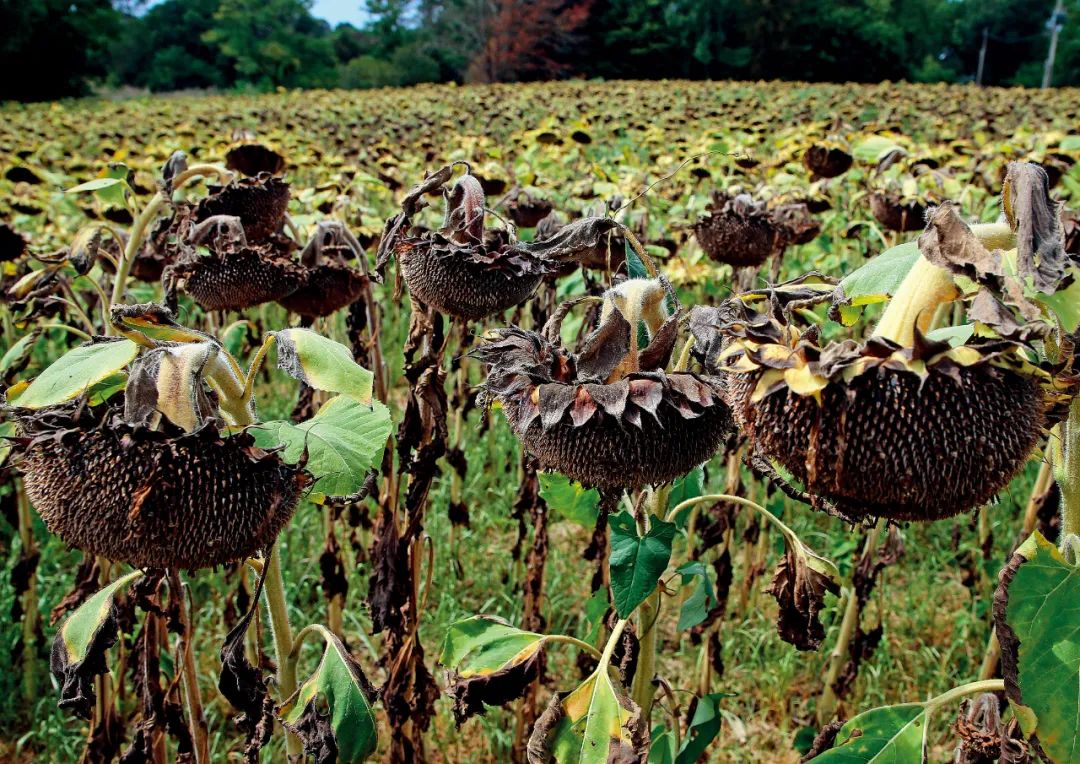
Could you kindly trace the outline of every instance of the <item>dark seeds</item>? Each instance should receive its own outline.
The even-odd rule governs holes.
[[[20,422],[27,437],[47,435],[26,449],[23,462],[27,495],[49,529],[71,546],[138,567],[203,568],[238,560],[268,546],[292,516],[306,478],[275,456],[253,447],[249,436],[220,437],[211,427],[195,433],[173,435],[120,425],[56,418],[44,432],[38,422]],[[81,428],[61,435],[58,426]],[[104,411],[92,415],[102,420]]]
[[[749,399],[757,378],[753,375],[730,375],[729,398],[737,418],[760,452],[778,460],[812,492],[842,502],[849,512],[901,520],[932,520],[956,515],[989,501],[1021,468],[1038,440],[1042,418],[1041,392],[1032,379],[985,365],[957,368],[957,379],[932,367],[924,383],[914,373],[884,369],[860,375],[848,384],[832,383],[822,391],[822,403],[781,390],[752,405]]]

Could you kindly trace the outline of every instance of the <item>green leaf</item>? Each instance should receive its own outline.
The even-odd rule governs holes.
[[[1075,267],[1071,270],[1074,277],[1073,283],[1066,288],[1049,295],[1039,292],[1034,295],[1034,299],[1046,305],[1057,317],[1066,333],[1073,333],[1080,324],[1080,269]]]
[[[974,324],[965,324],[967,325],[942,327],[931,331],[927,333],[926,337],[931,340],[948,342],[951,346],[956,347],[963,344],[973,336],[975,328]]]
[[[557,695],[537,723],[530,744],[532,748],[536,737],[546,738],[545,748],[551,752],[553,760],[560,764],[606,764],[610,761],[636,761],[647,757],[645,746],[647,732],[639,710],[612,677],[608,663],[604,662],[581,685],[560,701]]]
[[[894,141],[884,136],[872,135],[852,145],[852,155],[861,162],[875,163],[894,150],[903,150],[901,146]]]
[[[325,743],[325,736],[329,734],[338,753],[337,761],[346,764],[361,762],[376,751],[378,746],[378,729],[372,705],[374,691],[356,660],[351,656],[339,638],[327,630],[319,628],[327,643],[320,662],[314,673],[303,682],[294,698],[282,708],[282,724],[301,737],[306,752],[319,750]],[[324,702],[328,708],[329,730],[320,729],[319,720],[326,719],[327,713],[319,707]]]
[[[126,185],[122,179],[110,177],[104,177],[88,181],[66,190],[66,193],[96,192],[122,185]]]
[[[585,604],[584,611],[585,618],[590,627],[589,631],[584,640],[592,644],[596,642],[604,622],[604,615],[608,612],[609,600],[606,588],[602,587],[593,592]]]
[[[540,486],[540,495],[551,509],[566,519],[590,529],[596,526],[600,497],[597,489],[585,489],[578,481],[572,481],[562,473],[540,473],[538,477]]]
[[[7,350],[0,359],[0,376],[4,375],[17,363],[25,356],[36,340],[38,336],[37,332],[30,332],[22,337],[12,345]]]
[[[839,284],[839,288],[854,307],[883,301],[895,293],[901,283],[920,256],[917,241],[910,241],[888,249],[845,277]]]
[[[1057,548],[1036,532],[1018,551],[1029,559],[1020,564],[1007,590],[1006,622],[1019,641],[1016,659],[1016,679],[1023,705],[1031,709],[1037,719],[1036,731],[1043,747],[1054,762],[1067,762],[1080,760],[1080,568],[1069,564]]]
[[[704,465],[699,465],[685,475],[675,480],[669,493],[668,506],[669,511],[684,501],[698,497],[703,494],[704,478]],[[679,517],[674,520],[679,524]]]
[[[8,401],[19,408],[40,409],[73,399],[99,382],[122,369],[134,359],[138,352],[138,347],[132,340],[123,340],[83,345],[70,351],[48,367],[13,401]]]
[[[94,406],[99,405],[110,398],[117,393],[124,390],[127,384],[128,374],[123,371],[111,374],[92,386],[87,391],[87,398],[89,405]]]
[[[373,374],[355,362],[349,349],[343,345],[306,329],[294,328],[273,333],[278,345],[278,366],[292,376],[318,390],[348,395],[365,404],[372,400]]]
[[[112,161],[106,171],[106,178],[120,181],[119,183],[110,185],[97,190],[96,195],[103,201],[110,205],[121,207],[127,207],[129,186],[130,169],[122,163]]]
[[[287,421],[271,421],[259,424],[251,430],[257,444],[264,449],[283,445],[282,459],[291,465],[299,462],[306,447],[308,456],[306,468],[317,480],[312,498],[318,502],[329,496],[345,496],[355,493],[363,484],[367,471],[381,462],[383,450],[391,430],[391,421],[388,408],[377,400],[368,405],[348,396],[337,396],[326,402],[312,418],[297,425]]]
[[[653,728],[651,736],[651,742],[647,764],[675,764],[676,754],[676,738],[672,731],[659,725]]]
[[[94,637],[109,615],[117,594],[123,588],[142,575],[142,571],[135,571],[125,575],[96,592],[69,616],[62,626],[58,635],[63,641],[67,660],[72,663],[79,662],[85,659]]]
[[[609,561],[611,585],[616,610],[620,618],[627,618],[655,589],[660,577],[666,569],[672,553],[672,542],[676,532],[676,525],[654,517],[649,530],[644,536],[639,536],[633,516],[626,509],[609,518],[611,533],[611,551]]]
[[[681,582],[684,587],[697,580],[697,585],[691,594],[684,602],[680,612],[677,629],[681,631],[690,629],[706,620],[709,611],[718,604],[714,589],[706,567],[702,562],[695,560],[683,564],[675,570],[681,575]]]
[[[538,652],[546,637],[542,634],[519,629],[500,619],[491,616],[477,615],[453,623],[449,628],[445,637],[439,662],[464,677],[488,675],[506,666],[522,662]]]
[[[627,270],[629,278],[649,278],[649,273],[644,263],[627,239],[624,244],[624,248]]]
[[[1066,151],[1080,152],[1080,135],[1068,135],[1061,140],[1059,144],[1059,150]]]
[[[925,722],[925,706],[919,702],[872,709],[856,716],[845,723],[838,733],[833,748],[812,759],[812,764],[903,764],[922,761],[923,729]]]
[[[712,693],[699,698],[698,702],[685,739],[674,764],[693,764],[704,754],[707,748],[720,732],[722,721],[720,709],[720,701],[724,698],[733,696],[729,693]]]

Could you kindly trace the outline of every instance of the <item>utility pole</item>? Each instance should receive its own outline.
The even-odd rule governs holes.
[[[1049,88],[1051,84],[1059,34],[1065,22],[1065,16],[1063,0],[1056,0],[1054,10],[1046,25],[1051,34],[1050,44],[1047,58],[1045,63],[1042,84],[1043,89]]]
[[[976,82],[979,86],[983,84],[984,69],[988,43],[988,27],[984,27],[982,34],[982,42],[979,54]]]

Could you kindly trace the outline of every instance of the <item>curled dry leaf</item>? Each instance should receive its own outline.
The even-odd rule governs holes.
[[[139,570],[125,575],[97,592],[71,614],[58,631],[53,641],[49,669],[61,687],[60,708],[69,710],[77,716],[88,720],[95,701],[94,678],[107,672],[106,651],[118,641],[117,612],[115,598],[120,591],[142,575]]]
[[[840,589],[834,567],[826,560],[818,556],[798,542],[792,543],[790,539],[784,557],[777,567],[772,581],[766,591],[776,599],[779,609],[777,624],[778,632],[782,639],[800,650],[817,650],[825,636],[824,628],[819,619],[819,614],[824,605],[825,592],[839,595]]]

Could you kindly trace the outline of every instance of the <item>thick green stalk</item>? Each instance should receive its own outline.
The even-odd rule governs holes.
[[[641,709],[643,718],[648,725],[656,687],[653,682],[655,671],[656,656],[658,641],[658,625],[662,602],[659,586],[637,609],[639,637],[639,654],[638,663],[631,690],[632,698]],[[650,516],[663,516],[670,488],[665,487],[655,489],[646,504],[645,516],[638,519],[638,531],[642,535],[647,532]]]
[[[295,668],[295,660],[290,662],[289,657],[293,648],[293,638],[288,618],[283,579],[280,564],[280,555],[276,543],[269,555],[268,568],[265,575],[264,590],[275,647],[275,655],[278,667],[279,701],[283,702],[295,692],[297,687]],[[291,733],[287,732],[286,742],[287,752],[290,757],[302,754],[302,747],[298,738]]]
[[[911,347],[914,342],[914,331],[917,326],[922,333],[929,331],[938,307],[961,296],[949,271],[932,263],[921,254],[915,264],[906,276],[890,301],[874,332],[874,336],[891,340],[904,347]],[[988,249],[1006,249],[1015,246],[1015,237],[1007,224],[1003,223],[971,225],[972,234]]]
[[[1061,426],[1061,455],[1060,465],[1056,465],[1056,476],[1061,490],[1061,539],[1063,548],[1069,535],[1080,535],[1080,397],[1072,402],[1069,418]]]
[[[111,301],[112,304],[121,304],[123,300],[131,267],[144,241],[149,225],[154,221],[161,210],[169,201],[168,197],[159,191],[135,219],[126,245],[114,279]],[[106,332],[113,333],[111,324],[106,327]]]

